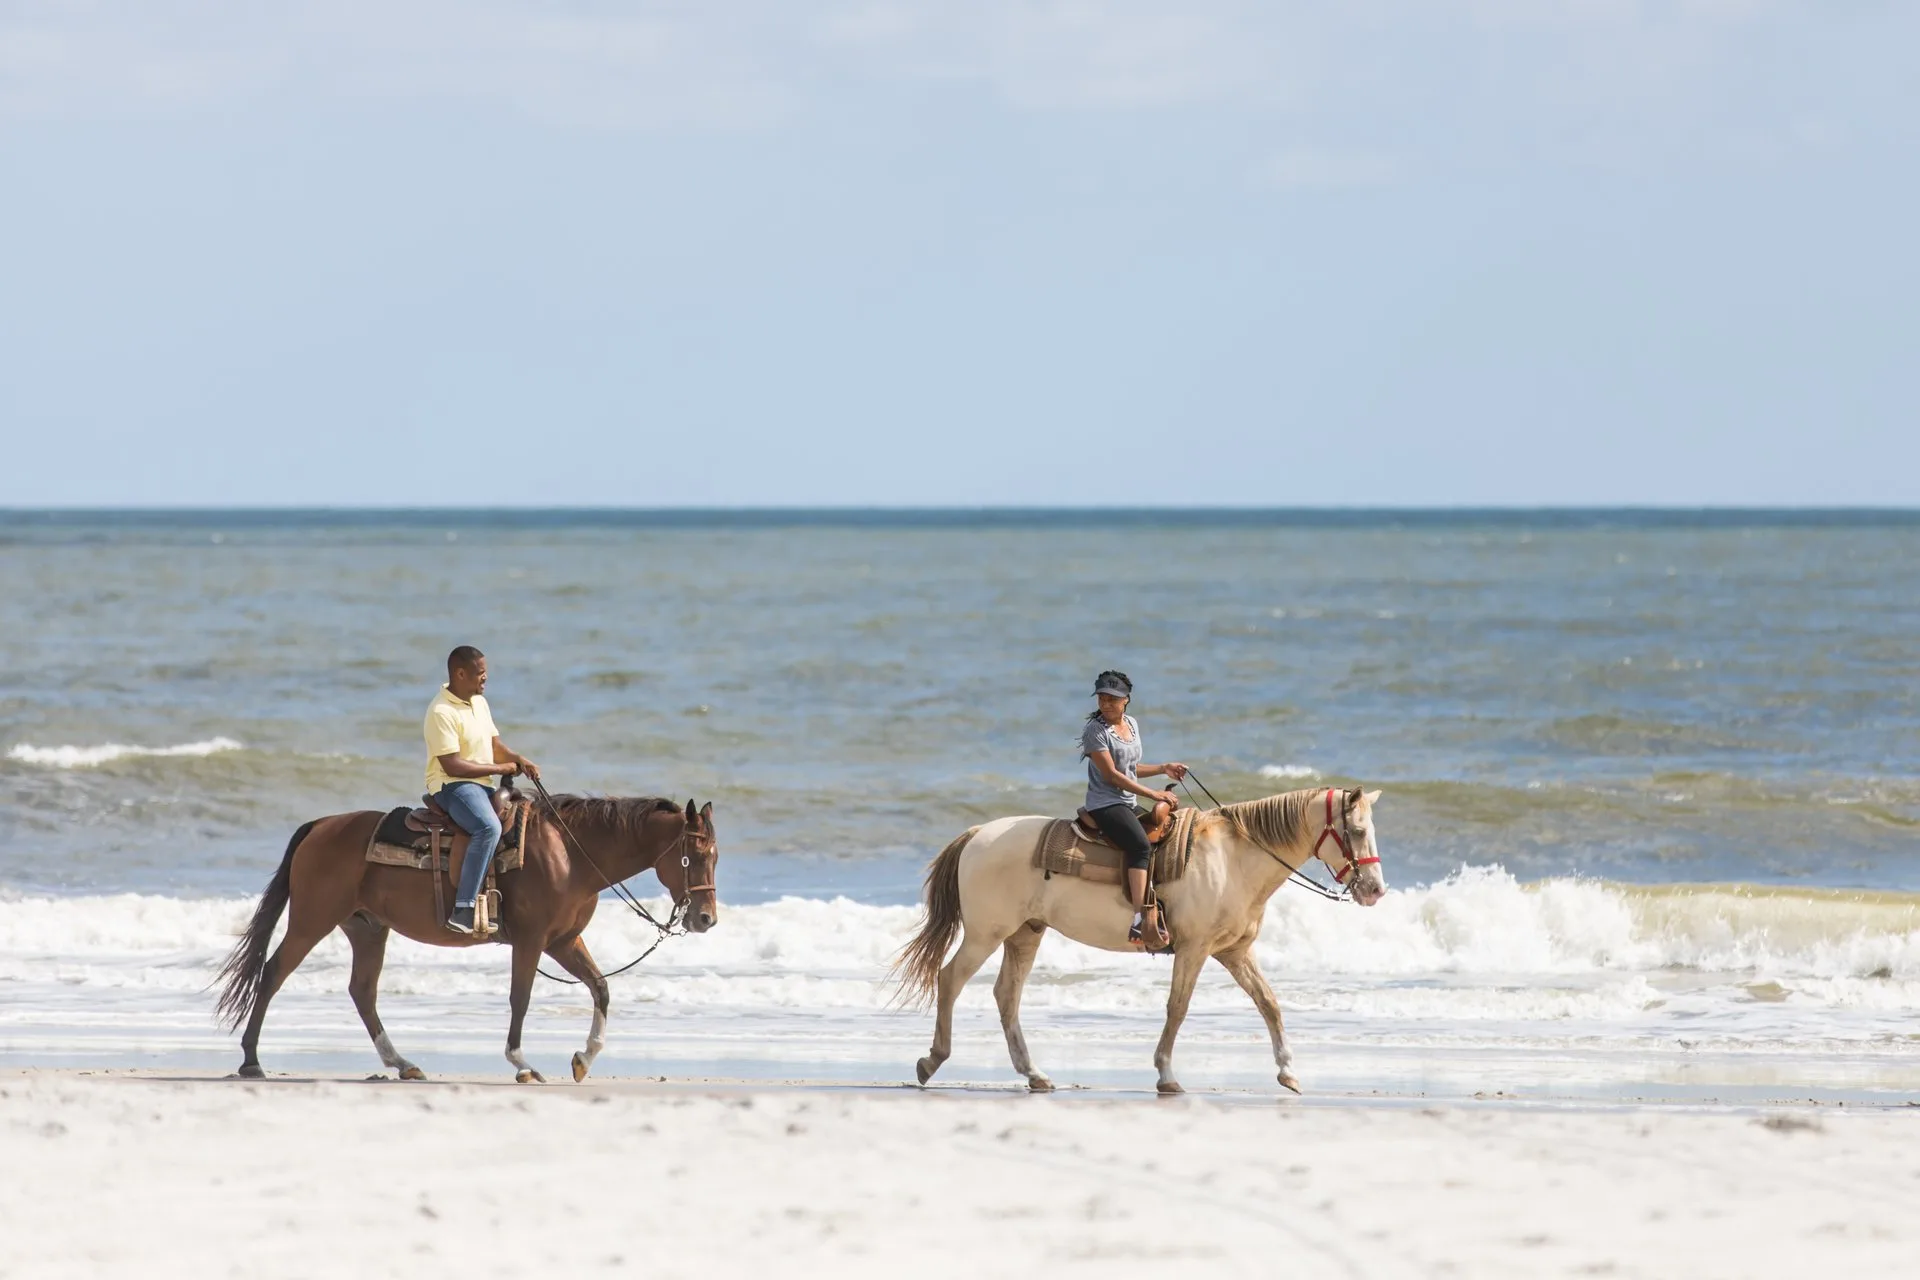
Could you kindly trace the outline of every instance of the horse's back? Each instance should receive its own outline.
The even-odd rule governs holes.
[[[1053,817],[1031,815],[1000,819],[982,826],[962,854],[959,873],[962,906],[967,925],[1005,933],[1031,921],[1039,921],[1082,944],[1109,950],[1128,950],[1127,931],[1133,912],[1124,885],[1067,875],[1048,875],[1035,862],[1034,853]]]
[[[960,853],[957,868],[958,886],[964,913],[969,921],[999,915],[1015,901],[1025,902],[1041,875],[1032,865],[1032,853],[1049,818],[1038,816],[1017,816],[996,819],[979,827]]]
[[[1053,817],[1029,815],[1000,819],[982,826],[963,852],[959,867],[959,885],[963,913],[967,926],[1004,934],[1032,921],[1042,922],[1077,940],[1098,947],[1124,946],[1130,912],[1123,887],[1064,875],[1049,876],[1035,863],[1034,853]]]
[[[985,875],[999,876],[1021,866],[1031,867],[1033,852],[1045,828],[1053,819],[1035,814],[996,819],[979,827],[960,855],[959,869],[963,888],[970,877]]]
[[[301,842],[304,849],[309,843],[332,844],[357,836],[367,840],[388,811],[382,810],[358,810],[328,815],[314,821],[306,839]]]
[[[292,871],[296,889],[301,879],[316,874],[337,876],[348,863],[364,863],[367,847],[385,811],[361,810],[330,815],[314,820],[294,851]]]

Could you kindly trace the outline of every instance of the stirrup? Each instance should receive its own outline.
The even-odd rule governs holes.
[[[1166,927],[1163,913],[1156,903],[1154,907],[1155,923],[1159,926],[1156,932],[1163,937],[1149,938],[1146,929],[1146,909],[1138,910],[1129,932],[1129,944],[1145,954],[1160,955],[1170,954],[1173,948],[1170,932]]]

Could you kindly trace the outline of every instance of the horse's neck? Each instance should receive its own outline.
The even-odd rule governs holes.
[[[1295,870],[1311,858],[1310,845],[1296,840],[1293,846],[1272,851],[1244,836],[1228,825],[1225,830],[1223,843],[1227,851],[1229,863],[1258,902],[1262,904],[1285,884]]]
[[[661,837],[650,818],[637,835],[613,826],[573,827],[574,835],[587,856],[585,861],[572,850],[575,878],[584,881],[600,881],[595,890],[633,877],[651,868],[671,836]]]

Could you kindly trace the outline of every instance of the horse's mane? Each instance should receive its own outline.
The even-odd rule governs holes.
[[[1289,792],[1254,800],[1223,805],[1217,812],[1229,820],[1242,835],[1276,850],[1291,848],[1306,836],[1306,815],[1310,800],[1322,793],[1318,789],[1309,789]]]
[[[552,796],[553,804],[560,815],[569,825],[638,836],[648,818],[662,812],[680,813],[680,806],[675,800],[659,797],[602,797],[561,794]]]

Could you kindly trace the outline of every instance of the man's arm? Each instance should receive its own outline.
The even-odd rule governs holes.
[[[509,775],[523,773],[536,782],[540,782],[540,771],[535,763],[508,748],[501,738],[497,735],[492,738],[492,747],[494,758],[497,762],[509,764],[515,767],[507,771]]]
[[[513,775],[519,771],[519,766],[510,763],[504,766],[499,763],[484,764],[466,759],[454,752],[435,757],[441,767],[450,777],[458,779],[484,779],[499,774]]]

